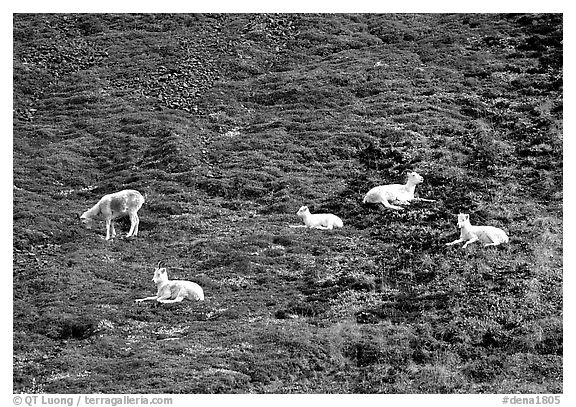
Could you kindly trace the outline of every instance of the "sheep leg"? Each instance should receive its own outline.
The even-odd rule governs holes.
[[[110,240],[111,236],[111,219],[106,219],[106,240]]]
[[[499,242],[491,242],[493,243],[488,243],[483,246],[485,247],[492,246],[496,246],[500,244]]]
[[[476,236],[474,236],[465,243],[462,248],[464,249],[470,244],[478,240],[478,237]]]
[[[116,233],[114,225],[114,221],[111,221],[110,228],[111,226],[111,236],[112,238],[116,237]]]
[[[165,300],[169,299],[171,296],[171,291],[168,289],[164,289],[163,291],[158,293],[156,297],[156,299],[158,302],[162,302]]]
[[[133,234],[133,236],[137,236],[138,232],[139,224],[139,218],[136,213],[135,216],[135,226]]]
[[[484,245],[484,247],[491,246],[496,246],[502,243],[503,243],[503,239],[497,234],[496,233],[494,234],[489,233],[487,236],[490,240],[490,242]]]
[[[455,244],[460,243],[464,241],[465,240],[461,238],[459,239],[458,239],[452,242],[448,243],[446,243],[446,246],[450,246]]]
[[[416,200],[424,202],[436,202],[436,200],[427,199],[421,198],[415,198],[415,200]]]
[[[133,234],[135,229],[136,223],[136,221],[134,217],[134,214],[130,214],[129,217],[130,217],[131,225],[130,229],[126,237],[131,237]]]
[[[135,302],[139,303],[140,302],[153,300],[157,300],[158,296],[150,296],[152,297],[148,297],[140,299],[136,299]]]
[[[387,200],[383,199],[381,202],[385,207],[398,210],[402,210],[405,208],[402,208],[402,207],[390,204]]]
[[[329,230],[333,228],[331,226],[327,226],[317,225],[318,226],[313,226],[313,228],[325,230]]]
[[[165,303],[172,303],[181,302],[184,298],[183,296],[179,296],[174,299],[158,299],[158,302]]]

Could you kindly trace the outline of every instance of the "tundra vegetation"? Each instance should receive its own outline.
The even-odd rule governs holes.
[[[261,14],[246,15],[16,14],[14,18],[13,257],[13,388],[15,392],[90,393],[297,393],[301,392],[370,393],[562,393],[563,354],[562,295],[562,59],[562,16],[558,14],[305,15]],[[76,217],[107,193],[132,188],[145,195],[137,239],[102,240],[103,230],[85,230]],[[205,301],[171,304],[133,303],[153,289],[149,267],[161,259],[169,266],[170,278],[197,282],[204,289]],[[413,202],[400,212],[362,204],[363,195],[376,185],[401,182],[408,170],[425,177],[416,194],[437,200],[432,203]],[[467,212],[477,225],[499,225],[511,236],[509,244],[485,248],[478,243],[465,249],[445,247],[459,232],[454,222],[458,212]],[[336,232],[288,227],[303,202],[315,213],[335,213],[346,225]]]

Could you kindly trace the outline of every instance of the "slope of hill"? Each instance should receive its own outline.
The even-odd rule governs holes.
[[[562,15],[314,15],[310,14],[206,15],[21,15],[14,15],[14,263],[14,391],[66,393],[205,393],[221,392],[562,393]],[[76,217],[105,194],[127,187],[145,193],[138,239],[103,241],[104,229],[83,230]],[[152,272],[158,259],[167,263],[171,278],[191,279],[204,287],[206,302],[157,306],[133,300],[153,294]],[[416,170],[425,177],[416,193],[437,202],[415,203],[400,213],[362,204],[363,194],[374,185],[403,182],[405,170]],[[509,232],[511,244],[496,248],[444,246],[458,235],[456,216],[460,210],[471,214],[472,223],[500,226]],[[294,229],[297,208],[306,203],[313,213],[328,211],[343,217],[346,228],[336,231]]]

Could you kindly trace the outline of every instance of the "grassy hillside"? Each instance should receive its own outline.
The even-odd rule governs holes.
[[[562,15],[309,15],[14,15],[14,244],[14,392],[70,393],[354,392],[359,393],[562,393]],[[103,240],[105,226],[84,230],[76,218],[104,194],[131,187],[145,194],[138,239]],[[374,185],[403,182],[406,170],[416,170],[425,177],[416,194],[437,202],[415,203],[400,213],[362,204],[363,195]],[[171,278],[189,279],[203,286],[206,296],[204,303],[135,304],[133,300],[154,294],[153,269],[159,259],[167,264]],[[444,246],[457,237],[456,214],[469,212],[473,224],[491,224],[509,231],[510,245],[495,248]],[[313,212],[332,212],[344,219],[345,229],[330,231],[295,229],[297,208],[306,203]],[[130,223],[120,223],[124,236]]]

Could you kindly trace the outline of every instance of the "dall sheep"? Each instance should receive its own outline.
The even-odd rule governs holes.
[[[471,225],[468,214],[461,214],[458,215],[458,226],[461,230],[460,238],[452,242],[445,244],[448,246],[463,242],[467,242],[463,246],[464,249],[470,244],[478,240],[485,243],[484,247],[498,245],[502,243],[508,243],[509,239],[506,233],[502,229],[491,226],[475,226]]]
[[[180,302],[184,299],[187,299],[197,301],[204,301],[204,293],[202,288],[196,283],[185,280],[169,280],[166,268],[160,268],[160,261],[155,269],[152,281],[157,285],[157,295],[135,300],[136,303],[153,300],[163,303],[171,303]]]
[[[83,213],[80,217],[81,221],[90,229],[93,221],[98,220],[104,220],[106,223],[106,240],[113,239],[116,235],[113,220],[121,217],[129,216],[131,223],[131,227],[126,237],[137,236],[138,233],[139,219],[137,212],[142,206],[144,202],[144,198],[138,191],[129,189],[105,195],[90,209]]]
[[[298,210],[297,215],[304,221],[305,225],[301,225],[309,228],[326,229],[330,230],[335,227],[342,228],[343,226],[343,222],[338,216],[331,214],[324,213],[320,214],[311,214],[307,206],[303,206]]]
[[[406,184],[393,184],[377,186],[368,191],[363,200],[363,203],[382,203],[385,207],[398,210],[402,210],[403,208],[399,206],[391,204],[390,202],[395,202],[404,205],[409,205],[410,201],[417,200],[427,202],[434,202],[434,200],[419,198],[414,198],[415,186],[423,182],[423,177],[415,172],[408,173],[408,178]]]

